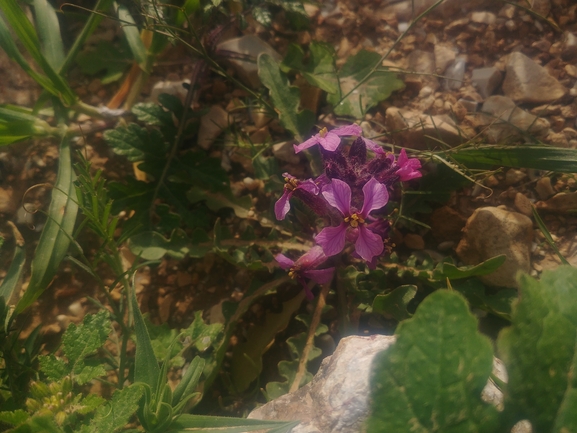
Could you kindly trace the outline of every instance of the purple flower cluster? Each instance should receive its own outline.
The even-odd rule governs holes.
[[[301,283],[310,299],[312,295],[306,283],[306,278],[321,284],[329,283],[335,268],[318,269],[328,258],[341,252],[347,242],[354,243],[356,256],[373,265],[385,249],[384,244],[388,234],[389,224],[385,218],[370,214],[383,208],[389,200],[389,193],[396,182],[409,180],[421,177],[419,159],[408,158],[404,148],[396,161],[393,154],[387,153],[375,142],[363,137],[361,127],[355,124],[336,128],[330,131],[323,127],[320,132],[304,142],[294,146],[296,153],[318,144],[324,161],[324,173],[314,179],[299,180],[287,173],[283,174],[285,182],[283,196],[275,203],[275,215],[278,220],[283,220],[290,209],[290,199],[294,197],[299,199],[318,215],[324,218],[327,224],[315,238],[317,245],[294,262],[280,253],[275,258],[282,268],[289,271],[289,275]],[[347,152],[341,145],[342,136],[357,136]],[[375,153],[373,158],[367,158],[367,149]]]

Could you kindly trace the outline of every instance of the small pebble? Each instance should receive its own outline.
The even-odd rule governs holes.
[[[518,192],[515,197],[514,203],[517,210],[521,213],[529,217],[532,216],[532,205],[528,198],[523,194],[519,192]]]
[[[420,250],[424,249],[425,245],[425,243],[423,239],[420,235],[411,233],[405,235],[404,240],[405,245],[409,248],[412,249],[416,250]]]
[[[550,177],[543,177],[536,182],[535,188],[538,195],[541,200],[545,200],[551,197],[556,193],[552,186]]]

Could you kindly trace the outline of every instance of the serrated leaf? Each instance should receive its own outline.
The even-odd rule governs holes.
[[[0,412],[0,422],[2,422],[14,426],[18,426],[24,423],[29,418],[29,414],[26,411],[18,409],[18,410],[7,412]]]
[[[98,350],[106,341],[112,329],[111,327],[109,313],[106,309],[95,314],[85,316],[81,325],[70,324],[62,338],[63,351],[72,366]]]
[[[75,380],[79,385],[83,385],[98,377],[106,376],[106,370],[103,365],[92,366],[88,366],[82,365],[80,370],[78,367],[75,372]]]
[[[48,212],[48,219],[42,231],[31,266],[31,277],[26,291],[16,306],[16,313],[21,312],[29,306],[47,289],[68,249],[72,237],[78,209],[78,205],[75,199],[75,188],[74,184],[75,176],[72,166],[69,137],[63,139],[60,146],[58,175],[52,193],[52,198]]]
[[[415,296],[417,292],[417,287],[413,285],[405,285],[396,288],[390,293],[383,295],[377,295],[374,299],[372,306],[373,312],[384,315],[393,317],[398,321],[402,321],[412,316],[407,310],[407,307],[409,303]]]
[[[104,138],[116,154],[126,156],[129,161],[134,162],[144,161],[146,156],[157,161],[157,165],[166,159],[166,146],[162,134],[157,129],[147,129],[133,123],[125,127],[119,127],[115,129],[104,132]]]
[[[497,341],[501,356],[507,368],[509,378],[505,402],[505,409],[508,413],[512,422],[516,419],[526,419],[530,421],[534,431],[553,432],[557,433],[577,431],[577,384],[574,379],[577,363],[577,269],[567,266],[560,266],[556,271],[544,271],[539,282],[524,274],[519,278],[520,292],[519,301],[514,308],[512,318],[512,326],[502,331]]]
[[[104,403],[107,401],[103,398],[95,394],[87,394],[80,402],[80,407],[75,411],[81,414],[86,414],[91,412],[95,410]]]
[[[138,407],[138,403],[143,393],[142,388],[134,385],[120,390],[115,391],[111,399],[108,403],[99,406],[93,419],[90,424],[90,432],[95,433],[113,433],[126,426],[129,420],[136,411]]]
[[[302,141],[303,136],[308,133],[314,124],[315,118],[314,114],[308,110],[299,111],[300,97],[300,92],[298,88],[289,85],[287,77],[282,73],[278,64],[270,55],[263,53],[258,57],[258,74],[264,86],[268,89],[275,108],[279,115],[279,119],[284,128],[292,132],[299,141]]]
[[[372,412],[367,425],[368,433],[405,433],[409,425],[414,433],[435,432],[449,433],[480,432],[495,432],[497,409],[481,401],[481,393],[491,373],[493,357],[491,341],[477,332],[477,321],[471,313],[463,297],[453,292],[439,290],[430,295],[421,303],[413,317],[401,323],[397,330],[397,342],[375,358],[372,379]]]
[[[340,88],[340,92],[329,94],[327,100],[333,105],[335,114],[352,116],[358,119],[363,117],[365,113],[379,102],[388,98],[393,92],[404,88],[404,82],[397,78],[396,74],[391,72],[378,70],[372,73],[370,77],[360,85],[359,84],[379,63],[381,58],[377,53],[361,50],[360,52],[349,58],[338,73]],[[345,99],[340,101],[346,95]]]
[[[55,355],[51,354],[46,356],[42,355],[38,357],[40,365],[40,369],[47,377],[53,381],[58,381],[62,379],[71,372],[71,367],[66,363],[60,359],[56,358]]]

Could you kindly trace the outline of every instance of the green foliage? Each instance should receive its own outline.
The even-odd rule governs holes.
[[[477,331],[477,322],[470,312],[465,299],[454,293],[441,290],[430,295],[420,304],[413,318],[401,323],[397,330],[397,341],[393,346],[381,354],[374,360],[375,370],[372,379],[373,411],[367,425],[367,432],[406,432],[409,425],[414,432],[494,432],[497,421],[497,412],[495,408],[482,401],[480,395],[492,370],[492,353],[490,341]]]
[[[102,84],[107,84],[119,80],[129,64],[127,60],[128,52],[124,47],[118,47],[106,41],[100,41],[92,51],[86,51],[79,53],[76,60],[78,65],[83,73],[89,75],[95,75],[104,72],[100,79]]]
[[[298,88],[289,85],[287,78],[281,71],[279,65],[270,55],[263,53],[258,57],[258,64],[259,76],[263,84],[269,91],[273,104],[279,115],[279,119],[282,125],[296,137],[300,142],[310,130],[314,124],[314,114],[308,110],[299,111],[300,97],[300,92]]]
[[[305,55],[303,50],[299,45],[291,44],[285,57],[281,64],[281,68],[285,73],[291,70],[295,70],[301,73],[307,80],[310,84],[327,92],[333,94],[338,92],[338,82],[334,62],[334,50],[326,44],[316,42],[312,42],[309,47],[310,53],[310,57],[306,64],[304,60]]]
[[[577,365],[577,354],[575,342],[577,341],[577,269],[566,266],[562,266],[555,271],[545,271],[539,282],[527,276],[520,277],[520,297],[513,314],[511,327],[503,330],[498,339],[498,349],[507,368],[509,379],[504,407],[511,424],[521,419],[529,419],[535,431],[552,432],[576,431],[577,427],[577,399],[574,371]]]
[[[333,106],[336,114],[350,116],[358,119],[362,118],[367,111],[379,102],[388,98],[393,92],[404,88],[404,84],[394,73],[378,69],[381,59],[377,53],[361,50],[356,55],[349,57],[338,73],[340,92],[329,94],[328,100]]]

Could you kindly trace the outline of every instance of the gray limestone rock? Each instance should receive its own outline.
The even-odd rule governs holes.
[[[476,87],[479,93],[483,98],[487,98],[492,95],[501,83],[502,81],[502,74],[497,68],[493,67],[489,67],[485,68],[478,68],[473,70],[471,80]]]
[[[552,102],[564,96],[568,90],[562,85],[541,66],[528,57],[519,52],[514,52],[509,55],[506,65],[506,72],[505,79],[503,83],[503,90],[506,96],[517,102],[544,103]]]
[[[531,219],[522,214],[495,207],[484,207],[476,210],[468,220],[464,230],[464,235],[457,247],[456,251],[461,260],[466,264],[477,265],[488,259],[502,254],[506,255],[506,262],[493,273],[480,277],[487,284],[502,287],[517,287],[516,275],[520,271],[530,273],[530,250],[533,237],[532,223]]]
[[[348,433],[359,433],[369,413],[370,371],[374,356],[381,351],[387,349],[395,340],[394,336],[373,335],[369,337],[346,337],[341,340],[333,355],[324,359],[318,372],[311,382],[293,393],[282,396],[254,410],[248,417],[252,419],[283,420],[300,420],[300,424],[293,428],[291,433],[327,433],[331,432]]]
[[[482,106],[481,112],[477,114],[477,121],[479,125],[483,127],[483,132],[485,136],[490,143],[497,143],[519,138],[528,133],[539,136],[545,136],[549,130],[550,126],[548,121],[533,115],[517,107],[514,101],[507,97],[498,95],[488,97]]]

